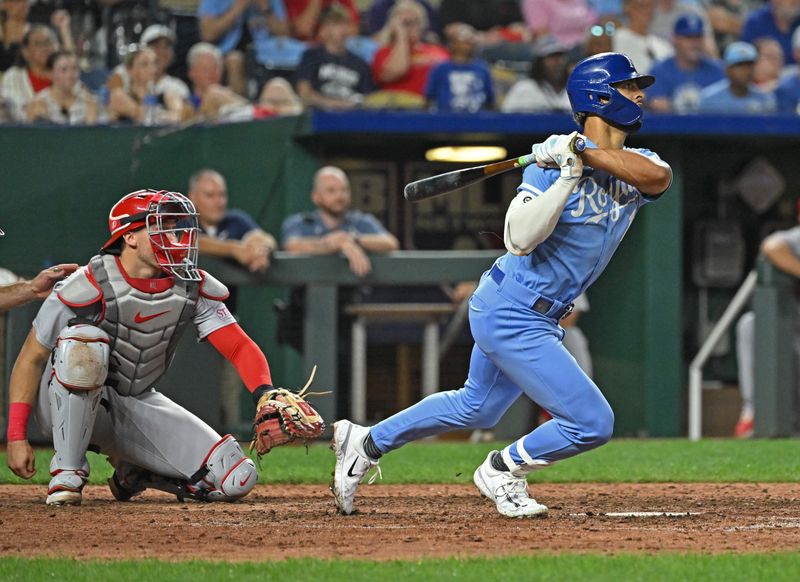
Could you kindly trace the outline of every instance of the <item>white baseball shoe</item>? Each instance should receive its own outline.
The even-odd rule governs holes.
[[[49,484],[48,493],[46,500],[47,505],[61,506],[66,505],[80,505],[82,501],[82,490],[86,482],[87,478],[86,474],[80,470],[77,471],[65,470],[54,475]]]
[[[514,476],[510,471],[499,471],[491,466],[492,455],[498,451],[491,451],[486,459],[474,472],[473,481],[483,496],[495,502],[498,512],[502,515],[509,517],[545,517],[548,513],[548,508],[538,503],[529,496],[525,477]]]
[[[363,442],[369,433],[369,428],[354,424],[345,419],[334,424],[333,438],[331,446],[336,456],[336,461],[333,480],[331,487],[338,513],[349,515],[353,512],[353,503],[356,491],[364,476],[374,467],[377,471],[368,482],[373,483],[377,477],[381,476],[379,462],[367,456],[363,449]]]

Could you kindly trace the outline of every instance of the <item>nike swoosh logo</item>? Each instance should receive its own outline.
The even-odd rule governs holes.
[[[250,479],[252,475],[248,475],[245,480],[241,481],[239,484],[240,487],[243,487]]]
[[[142,316],[140,312],[137,312],[134,318],[135,323],[140,324],[170,312],[170,309],[165,311],[146,316]]]
[[[355,476],[352,471],[353,471],[358,460],[359,459],[355,459],[352,464],[347,473],[348,477],[355,477]]]

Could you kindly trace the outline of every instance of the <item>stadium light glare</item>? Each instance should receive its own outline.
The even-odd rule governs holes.
[[[442,147],[438,147],[427,150],[425,156],[428,161],[443,162],[458,162],[481,163],[489,162],[503,159],[507,157],[507,151],[505,148],[496,146],[446,146]]]

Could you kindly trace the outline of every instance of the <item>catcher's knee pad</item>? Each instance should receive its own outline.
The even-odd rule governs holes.
[[[198,483],[203,488],[208,488],[204,498],[210,501],[234,501],[243,497],[252,490],[258,479],[257,469],[253,461],[244,454],[238,442],[230,435],[225,435],[211,450],[207,456],[201,471],[206,473]]]
[[[68,326],[60,332],[53,354],[53,371],[58,382],[64,387],[71,390],[95,390],[101,388],[107,377],[110,351],[110,338],[103,330],[91,325],[77,324]]]

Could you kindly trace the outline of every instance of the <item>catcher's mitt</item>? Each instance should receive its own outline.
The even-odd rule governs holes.
[[[307,383],[298,393],[282,388],[274,388],[264,393],[259,399],[254,424],[255,433],[250,449],[255,449],[259,456],[269,453],[272,448],[291,442],[297,438],[305,440],[320,437],[325,428],[325,423],[317,411],[305,400],[304,396],[325,394],[328,392],[318,393],[306,393],[313,380],[316,370],[315,366]]]

